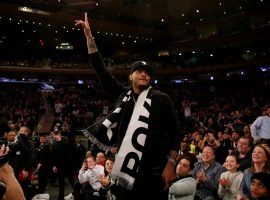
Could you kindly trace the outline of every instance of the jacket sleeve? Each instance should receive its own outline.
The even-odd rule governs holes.
[[[246,169],[244,172],[243,178],[242,187],[243,194],[249,196],[250,194],[250,188],[249,190],[250,185],[247,183],[251,181],[251,175],[250,173],[252,172],[249,172],[249,169]]]
[[[98,78],[102,84],[105,90],[109,95],[112,100],[115,101],[117,100],[124,88],[112,75],[106,67],[106,66],[99,52],[95,52],[97,53],[90,54],[90,59],[92,63]]]
[[[226,188],[222,187],[221,183],[220,185],[219,183],[218,190],[218,195],[222,200],[225,194]],[[220,179],[222,179],[226,176],[225,175],[223,172],[220,177]]]
[[[186,178],[182,180],[180,180],[171,185],[171,187],[169,189],[169,194],[172,194],[176,196],[181,196],[195,194],[196,190],[196,182],[194,178]]]
[[[206,177],[206,181],[204,182],[204,186],[212,190],[218,190],[219,184],[219,182],[218,181],[222,173],[226,171],[226,169],[222,166],[218,167],[217,167],[213,173],[212,171],[212,175],[208,177],[207,175]]]
[[[80,169],[78,176],[79,183],[82,184],[88,182],[89,178],[86,170],[82,169]]]
[[[170,98],[167,94],[163,94],[163,99],[164,97],[162,106],[163,114],[163,121],[165,126],[164,129],[165,129],[164,131],[168,134],[169,144],[169,150],[171,150],[178,151],[179,145],[178,143],[180,136],[181,138],[179,125],[178,120],[175,111],[173,107],[173,104]]]

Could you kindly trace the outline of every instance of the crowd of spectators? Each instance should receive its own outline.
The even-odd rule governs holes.
[[[148,61],[156,69],[181,69],[185,68],[208,67],[226,64],[234,64],[245,63],[253,61],[264,60],[268,58],[269,52],[268,48],[257,49],[253,47],[246,47],[244,48],[229,48],[225,49],[221,48],[214,48],[204,49],[199,51],[183,52],[176,53],[175,55],[161,56],[154,56],[137,54],[133,54],[108,56],[104,60],[109,68],[116,70],[123,70],[128,68],[134,60],[142,59]],[[21,67],[47,68],[56,69],[91,69],[91,64],[88,63],[86,56],[77,51],[60,52],[56,50],[52,50],[50,55],[47,53],[43,55],[41,51],[36,57],[33,55],[28,55],[16,57],[16,54],[12,56],[0,57],[0,66]],[[23,54],[24,50],[16,49],[19,51],[19,55]]]
[[[43,97],[38,89],[30,91],[27,86],[15,85],[9,86],[5,84],[1,92],[1,124],[7,124],[6,129],[1,129],[1,133],[6,135],[4,139],[10,147],[12,156],[10,164],[14,169],[15,175],[24,190],[26,198],[31,199],[36,193],[45,193],[48,180],[52,184],[59,183],[59,198],[63,200],[64,194],[63,178],[68,177],[75,191],[66,198],[86,198],[94,195],[98,199],[110,195],[117,195],[117,183],[114,183],[106,169],[107,165],[112,167],[114,154],[110,152],[103,152],[93,143],[83,144],[81,140],[76,139],[75,136],[80,134],[79,130],[87,127],[94,122],[106,117],[112,109],[113,102],[109,102],[106,95],[98,84],[94,84],[90,87],[80,88],[65,88],[45,95],[53,111],[55,117],[50,133],[39,133],[38,137],[31,134],[35,129],[41,116],[45,113],[47,109],[42,102]],[[258,116],[269,116],[269,94],[265,91],[269,90],[270,82],[262,80],[254,82],[247,82],[241,83],[235,79],[228,82],[215,82],[195,83],[183,85],[172,85],[172,83],[155,85],[158,89],[166,91],[172,98],[180,121],[181,131],[184,137],[179,142],[179,159],[175,162],[182,166],[188,163],[191,167],[188,174],[197,181],[198,186],[194,194],[200,199],[204,199],[208,196],[224,198],[228,195],[237,196],[244,195],[250,198],[253,194],[250,189],[255,175],[260,172],[269,173],[269,139],[259,133],[252,133],[251,126]],[[231,180],[227,181],[235,171],[244,173],[243,189],[236,183],[238,190],[230,191]],[[101,157],[108,158],[102,162],[105,169],[97,169],[97,174],[88,174],[88,168],[95,168]],[[38,189],[31,187],[34,174],[38,174]],[[176,167],[176,177],[181,179],[180,167]],[[170,196],[177,195],[178,189],[170,189]],[[178,182],[172,182],[173,188],[183,182]],[[243,176],[237,172],[237,180]],[[235,162],[240,164],[232,168]],[[187,182],[195,183],[189,178]],[[254,141],[254,135],[258,136]],[[82,161],[86,159],[87,163]]]

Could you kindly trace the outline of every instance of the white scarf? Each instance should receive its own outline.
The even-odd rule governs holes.
[[[124,137],[116,158],[112,172],[112,177],[117,180],[118,184],[127,189],[131,190],[133,186],[135,180],[135,176],[138,170],[140,160],[141,160],[145,143],[148,133],[150,115],[151,99],[148,94],[151,87],[149,87],[142,92],[139,96],[137,101],[135,104],[133,112]],[[106,151],[111,148],[109,146],[105,145],[97,139],[97,134],[101,134],[105,131],[110,140],[113,134],[113,130],[117,125],[123,113],[123,107],[124,109],[126,104],[131,98],[131,90],[129,90],[118,107],[114,110],[112,114],[100,124],[95,124],[82,131],[88,138],[100,148]],[[97,129],[97,133],[93,134],[91,130],[94,126],[98,127]]]

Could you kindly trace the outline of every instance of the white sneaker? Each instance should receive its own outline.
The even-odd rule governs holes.
[[[74,200],[74,196],[71,192],[70,194],[64,197],[65,200]]]

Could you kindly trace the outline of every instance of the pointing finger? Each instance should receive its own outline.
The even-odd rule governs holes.
[[[87,12],[85,12],[85,22],[88,22],[88,19]]]

